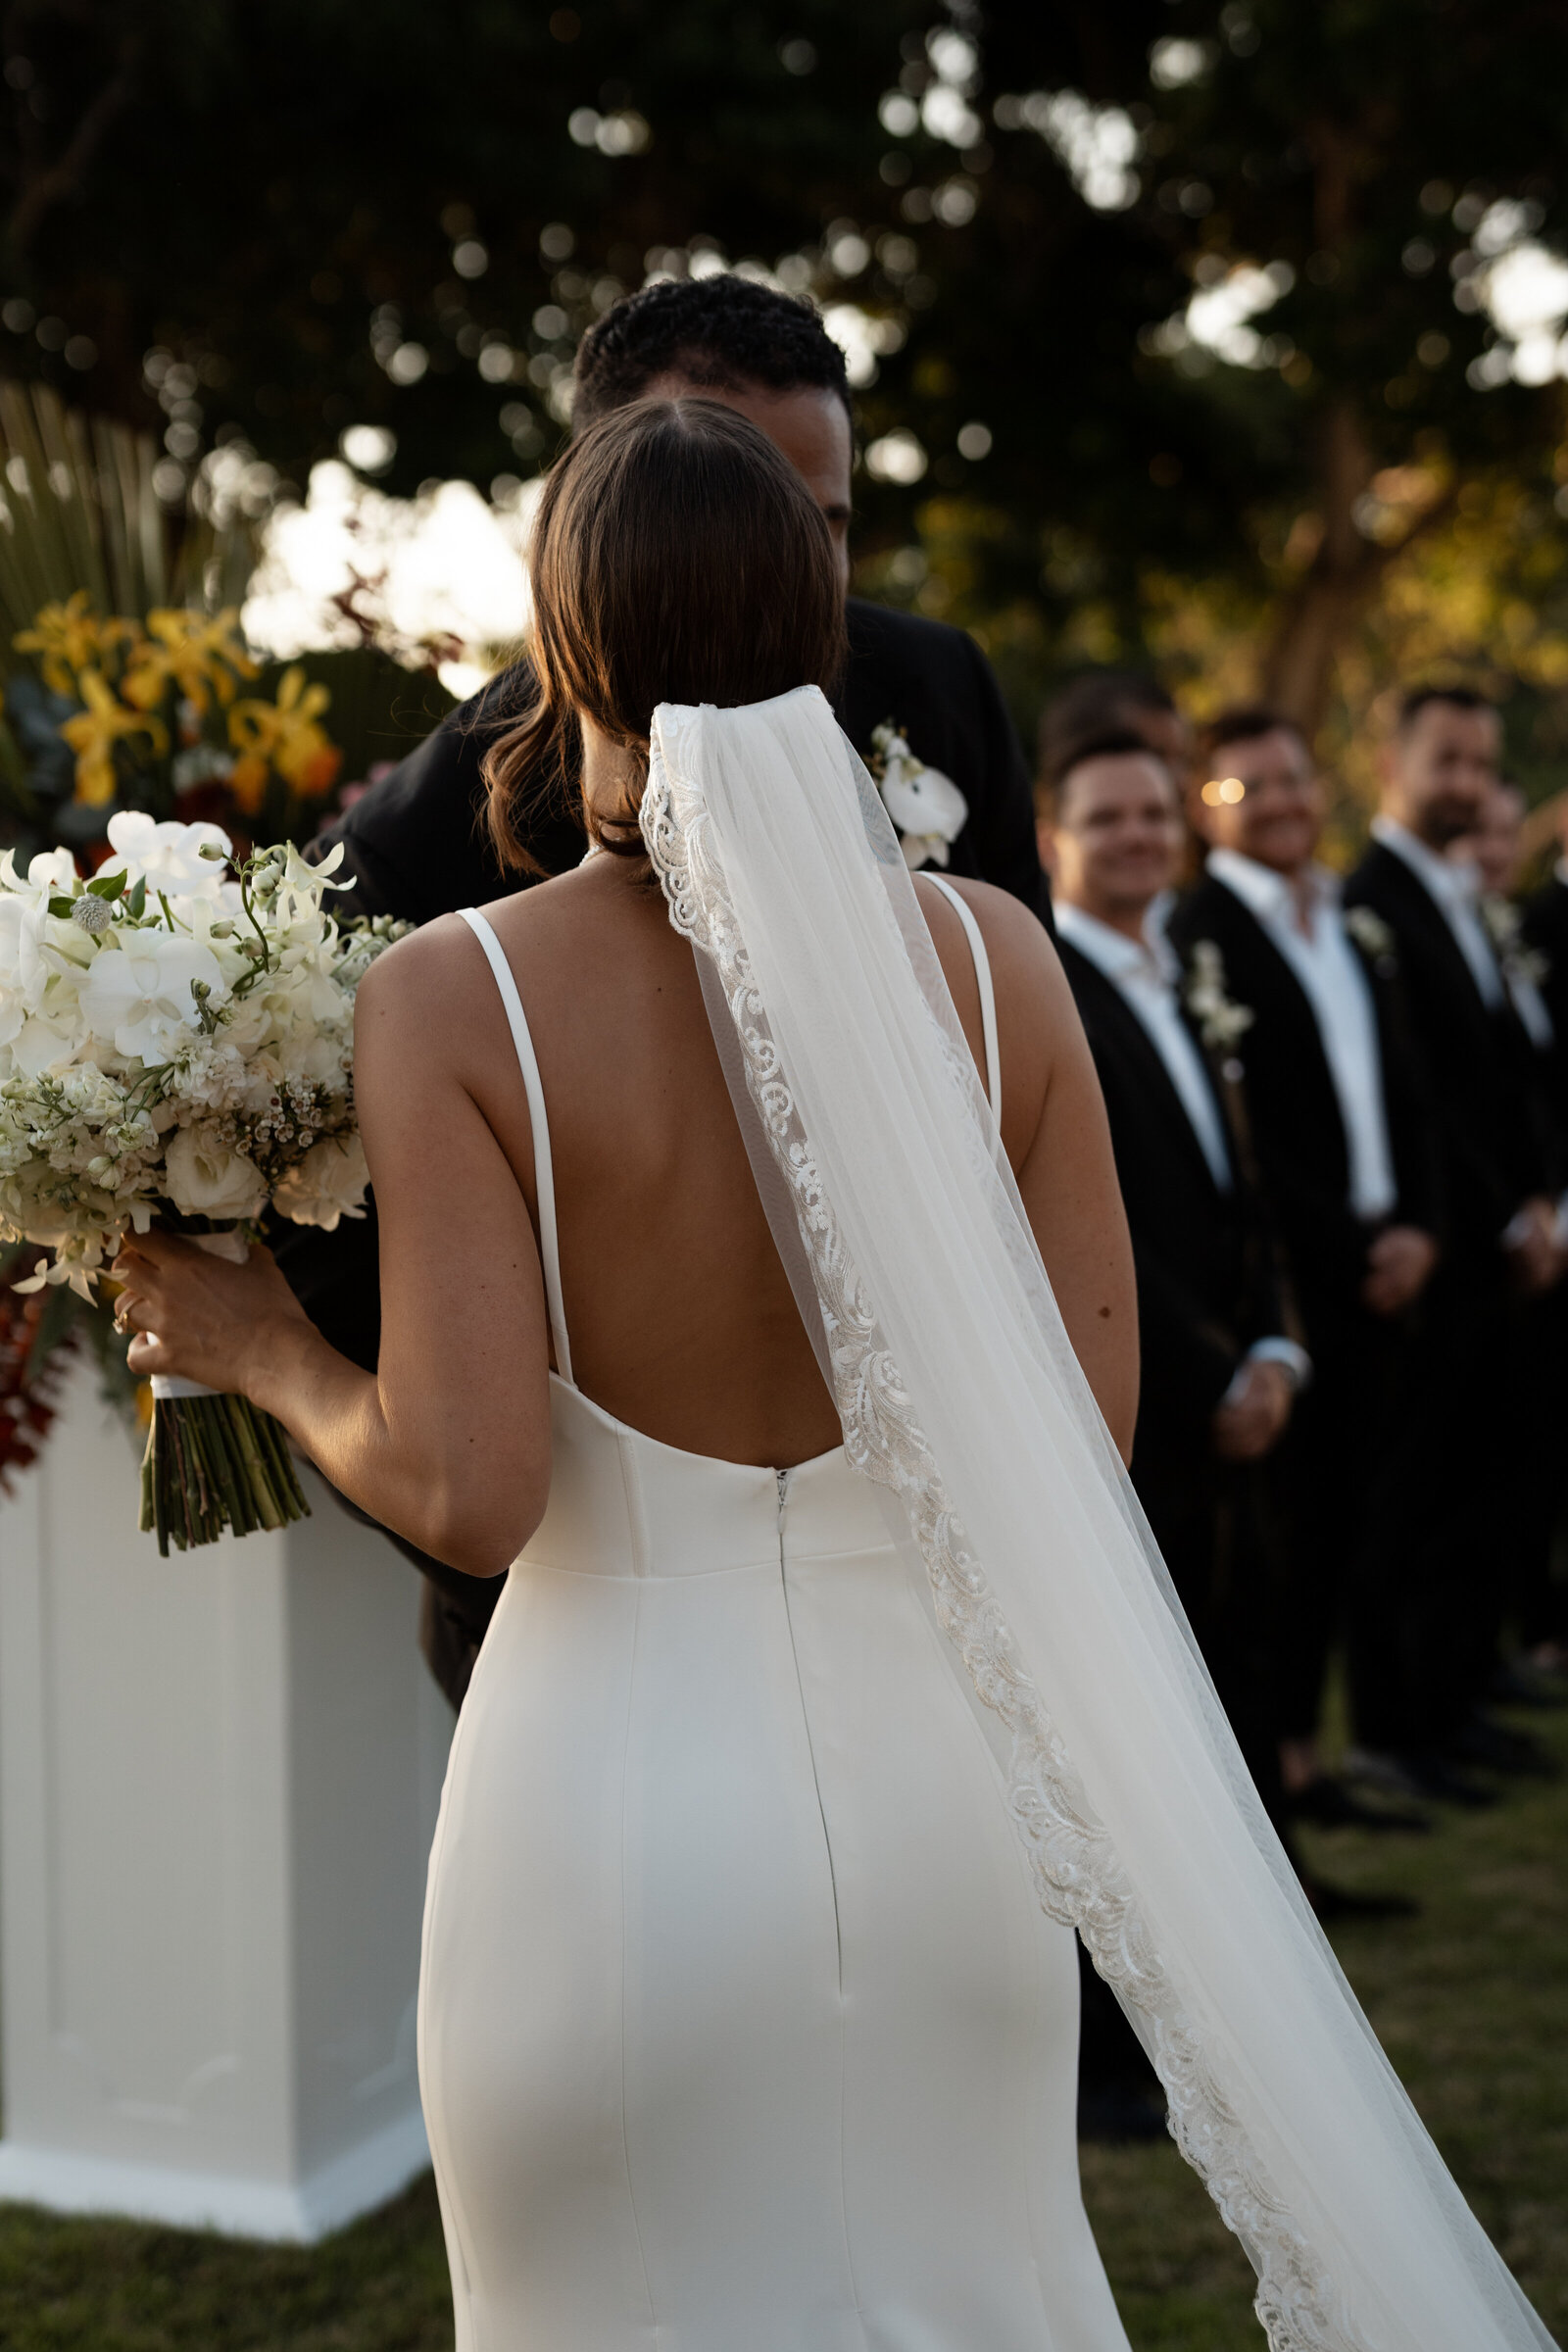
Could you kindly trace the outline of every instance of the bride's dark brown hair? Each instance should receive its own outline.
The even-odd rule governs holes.
[[[766,436],[738,413],[715,402],[684,397],[617,409],[590,427],[554,466],[540,500],[528,555],[534,612],[528,651],[536,698],[485,757],[488,831],[503,865],[542,872],[526,846],[527,821],[550,792],[573,788],[580,763],[576,714],[585,713],[612,742],[646,753],[653,712],[662,702],[733,707],[762,701],[808,683],[833,691],[846,656],[843,587],[827,524],[798,472]],[[630,857],[643,856],[635,794],[614,811],[595,810],[594,830],[603,848]]]

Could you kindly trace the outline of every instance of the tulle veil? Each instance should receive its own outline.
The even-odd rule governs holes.
[[[840,1411],[850,1459],[884,1491],[892,1529],[990,1743],[1044,1909],[1075,1927],[1138,2031],[1167,2092],[1172,2132],[1255,2266],[1257,2313],[1274,2352],[1531,2352],[1552,2342],[1463,2201],[1341,1975],[1254,1792],[1140,1508],[1072,1351],[966,1048],[898,843],[873,784],[815,687],[744,709],[660,707],[641,828],[675,927],[693,941],[710,1017],[768,1218]]]

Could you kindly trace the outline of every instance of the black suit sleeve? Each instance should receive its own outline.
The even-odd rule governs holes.
[[[985,787],[970,819],[978,865],[985,878],[1034,906],[1051,927],[1049,886],[1039,865],[1032,785],[1023,750],[992,666],[971,637],[961,639],[971,673],[970,701],[980,739],[978,747]]]
[[[1139,1425],[1142,1433],[1156,1426],[1167,1443],[1179,1431],[1206,1448],[1210,1441],[1209,1423],[1243,1357],[1232,1336],[1213,1323],[1160,1250],[1142,1244],[1136,1230],[1133,1235],[1143,1390]],[[1269,1332],[1259,1331],[1250,1337],[1269,1336],[1280,1328],[1276,1322]]]
[[[1373,976],[1383,1068],[1385,1104],[1397,1192],[1395,1220],[1442,1238],[1446,1220],[1441,1153],[1430,1081],[1408,1016],[1398,976]]]

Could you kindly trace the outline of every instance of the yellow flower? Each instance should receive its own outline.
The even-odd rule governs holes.
[[[136,649],[122,685],[126,698],[142,710],[153,709],[162,699],[171,682],[201,711],[208,710],[213,694],[224,706],[233,698],[235,676],[252,677],[257,669],[234,634],[238,619],[237,609],[230,608],[212,617],[187,609],[157,609],[147,614],[148,638]]]
[[[326,790],[335,777],[341,757],[316,722],[330,701],[328,690],[321,684],[307,684],[304,668],[294,665],[280,679],[275,705],[253,699],[237,703],[229,713],[229,739],[235,751],[264,760],[297,790],[310,795]]]
[[[141,715],[119,701],[101,674],[93,668],[84,668],[76,688],[86,709],[62,723],[61,734],[76,753],[76,801],[99,808],[114,799],[115,783],[114,748],[118,741],[137,735],[146,735],[155,754],[167,749],[167,733],[160,720]]]
[[[116,646],[135,640],[135,623],[120,618],[101,619],[92,611],[87,590],[78,590],[65,603],[46,603],[35,616],[34,627],[18,633],[12,640],[17,651],[38,655],[44,682],[55,694],[74,695],[78,673],[100,664]]]

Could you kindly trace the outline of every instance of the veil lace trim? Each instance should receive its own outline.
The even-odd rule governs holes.
[[[699,787],[679,770],[680,730],[663,711],[662,758],[656,751],[642,807],[641,829],[675,929],[711,962],[733,1022],[748,1090],[790,1199],[821,1310],[830,1379],[851,1464],[899,1498],[929,1576],[938,1621],[981,1702],[999,1718],[1007,1736],[1006,1797],[1045,1912],[1077,1931],[1100,1973],[1138,2018],[1169,2104],[1169,2131],[1258,2273],[1254,2309],[1273,2352],[1379,2352],[1378,2344],[1355,2328],[1319,2255],[1294,2221],[1213,2068],[1152,1937],[1130,1883],[1035,1685],[1019,1665],[1015,1639],[954,1509],[869,1297],[838,1228],[740,931],[720,859],[710,853],[707,809]],[[953,1072],[968,1117],[975,1074],[968,1067]],[[971,1119],[978,1157],[990,1164],[981,1123]],[[951,1064],[956,1050],[932,1018]]]

